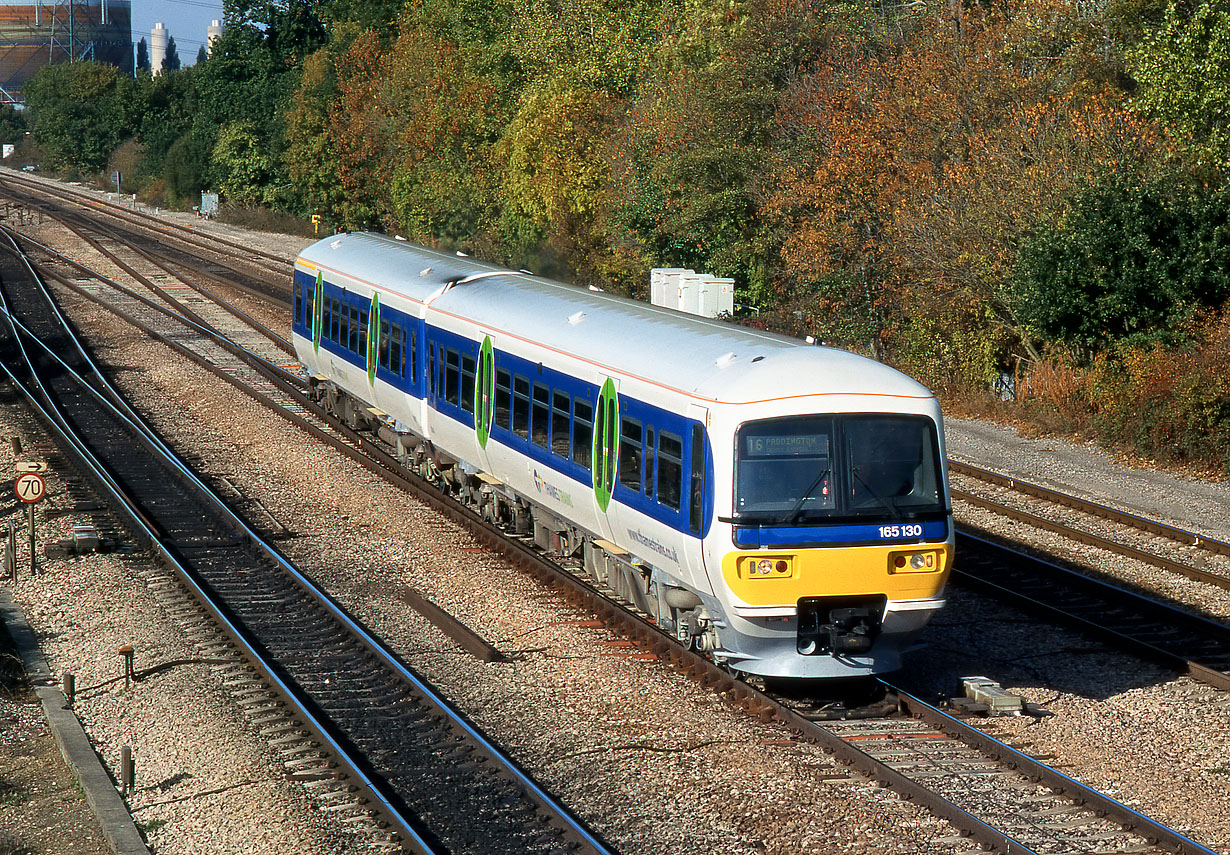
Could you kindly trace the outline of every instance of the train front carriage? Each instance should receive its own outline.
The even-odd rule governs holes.
[[[899,669],[902,653],[943,603],[942,590],[951,565],[953,537],[947,494],[940,413],[933,397],[923,387],[882,366],[841,353],[812,348],[769,357],[749,377],[732,384],[752,395],[803,389],[830,386],[834,394],[783,395],[780,399],[725,407],[711,430],[726,441],[715,453],[720,474],[715,480],[715,523],[706,542],[706,564],[722,605],[725,627],[716,627],[724,655],[736,670],[778,677],[846,677]],[[851,388],[880,389],[880,393],[847,394]],[[726,399],[738,399],[738,392],[728,385]]]

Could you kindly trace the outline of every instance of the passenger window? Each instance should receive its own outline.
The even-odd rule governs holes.
[[[569,396],[565,393],[556,390],[553,394],[553,402],[551,436],[551,446],[553,453],[567,460],[569,456],[569,439],[570,405]]]
[[[550,414],[550,391],[545,384],[535,383],[533,389],[533,409],[531,425],[531,442],[544,448],[548,448],[548,433]]]
[[[356,354],[361,352],[358,345],[359,327],[359,313],[357,307],[349,307],[350,328],[349,333],[349,349]]]
[[[297,323],[303,323],[303,318],[302,312],[303,304],[303,288],[301,283],[294,283],[294,318]]]
[[[417,375],[417,332],[411,331],[409,336],[410,366],[410,372],[407,376],[407,360],[404,345],[401,349],[400,359],[392,361],[401,378],[408,376],[414,381],[411,385],[417,385],[415,379]],[[405,345],[405,329],[398,327],[400,343]]]
[[[695,423],[692,428],[692,435],[690,485],[689,493],[690,497],[690,505],[689,524],[691,532],[695,534],[700,534],[702,526],[704,487],[704,450],[705,436],[703,428]]]
[[[663,430],[659,436],[657,489],[659,503],[677,512],[681,506],[682,482],[682,438]]]
[[[380,323],[378,351],[378,366],[387,370],[390,366],[390,327],[387,320],[382,319]]]
[[[507,430],[511,430],[510,420],[511,416],[511,376],[509,371],[500,368],[496,373],[494,424]]]
[[[476,366],[476,361],[474,356],[464,353],[461,358],[461,386],[460,393],[462,409],[467,412],[473,414],[475,410]]]
[[[655,472],[655,430],[651,427],[647,427],[644,449],[645,460],[644,465],[644,494],[651,499],[654,498]]]
[[[459,353],[455,350],[450,348],[445,351],[444,399],[453,406],[459,405],[459,369]]]
[[[427,346],[428,358],[428,381],[429,393],[433,398],[436,394],[436,355],[434,346],[429,343]]]
[[[529,439],[530,409],[530,385],[527,379],[519,375],[514,375],[512,423],[514,433],[524,439]]]
[[[396,373],[398,370],[403,358],[402,335],[402,331],[399,326],[393,325],[390,332],[388,362],[389,369]]]
[[[620,446],[618,458],[619,480],[624,486],[639,493],[642,488],[641,470],[642,460],[642,425],[637,419],[623,418],[620,425]]]
[[[573,419],[572,452],[574,462],[588,470],[591,464],[593,437],[593,408],[589,401],[578,397],[573,399]]]

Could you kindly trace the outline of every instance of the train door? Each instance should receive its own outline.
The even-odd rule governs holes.
[[[708,517],[712,512],[712,493],[710,457],[712,453],[708,446],[709,412],[707,408],[691,403],[686,410],[690,423],[685,465],[687,474],[687,528],[689,536],[685,538],[686,562],[696,587],[704,587],[702,583],[706,576],[706,567],[703,536],[708,529]]]
[[[430,326],[424,323],[422,329],[423,352],[422,357],[423,372],[422,385],[422,409],[421,413],[422,435],[428,439],[432,439],[432,429],[434,425],[432,412],[436,406],[437,398],[439,392],[437,354],[437,344],[434,338],[430,333]]]
[[[484,335],[479,351],[475,372],[474,415],[475,435],[478,447],[476,463],[483,471],[490,472],[491,468],[488,457],[487,448],[494,416],[495,404],[495,366],[493,342],[490,335]]]
[[[599,532],[604,539],[613,540],[613,528],[609,513],[614,510],[611,506],[617,470],[617,458],[619,442],[619,414],[617,381],[607,377],[601,387],[594,415],[593,433],[592,484],[596,507]]]

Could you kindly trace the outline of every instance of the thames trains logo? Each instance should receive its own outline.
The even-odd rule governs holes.
[[[536,488],[540,494],[544,494],[564,505],[569,507],[573,507],[573,502],[570,493],[562,490],[546,481],[540,475],[536,468],[533,472],[533,477]]]

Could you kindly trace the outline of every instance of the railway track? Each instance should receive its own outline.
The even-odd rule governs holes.
[[[1073,626],[1225,691],[1230,691],[1230,625],[1164,599],[1143,585],[1128,587],[1119,580],[1103,578],[1094,570],[1053,561],[994,534],[965,526],[959,533],[960,566],[953,572],[955,580],[1007,600],[1030,611]],[[954,473],[1028,497],[1044,508],[1023,509],[1016,494],[1000,500],[955,489],[952,496],[1008,518],[1224,590],[1229,577],[1209,566],[1225,565],[1230,544],[1089,501],[956,462]],[[1070,509],[1073,523],[1057,522],[1055,508]],[[1103,523],[1113,523],[1113,538]]]
[[[798,704],[786,704],[724,674],[707,661],[687,652],[615,603],[612,594],[562,571],[524,543],[506,538],[466,507],[419,484],[375,438],[334,423],[349,454],[398,485],[418,493],[424,500],[474,528],[485,542],[549,584],[564,589],[572,600],[585,604],[606,621],[619,624],[639,644],[762,718],[779,720],[823,744],[868,775],[925,804],[985,844],[1006,852],[1162,851],[1207,852],[1202,847],[1123,806],[1039,764],[911,697],[899,694],[901,709],[912,717],[887,716],[851,722],[827,722]],[[1044,785],[1034,779],[1053,776]]]
[[[391,826],[390,840],[413,852],[608,852],[607,848],[378,641],[237,516],[163,445],[92,365],[14,247],[0,257],[5,322],[0,332],[5,371],[60,436],[63,446],[219,624],[262,678],[263,691],[294,710],[291,739],[313,741],[325,757],[304,757],[319,774],[362,792],[370,835]]]
[[[7,170],[0,170],[0,198],[7,198],[14,204],[35,210],[66,224],[97,231],[104,227],[115,238],[162,264],[168,273],[221,287],[239,288],[276,304],[288,305],[291,262],[287,260],[215,234],[194,230],[72,188],[35,179]]]
[[[1230,590],[1230,543],[1162,523],[1095,502],[993,472],[959,461],[949,460],[950,475],[995,489],[976,491],[953,486],[953,498],[1035,528],[1055,533],[1075,542],[1102,549],[1214,587]]]

